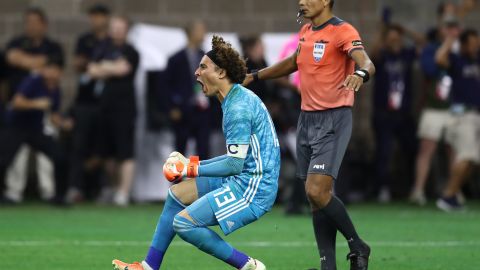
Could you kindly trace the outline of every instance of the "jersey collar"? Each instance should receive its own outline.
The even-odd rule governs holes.
[[[321,25],[319,26],[313,26],[312,24],[311,29],[314,31],[318,31],[323,29],[329,25],[331,24],[333,25],[337,25],[342,23],[344,21],[340,19],[339,18],[335,16],[333,17]]]
[[[222,108],[226,103],[227,99],[233,94],[231,93],[237,90],[235,89],[239,88],[238,85],[238,84],[233,84],[232,88],[230,90],[224,98],[222,102]]]

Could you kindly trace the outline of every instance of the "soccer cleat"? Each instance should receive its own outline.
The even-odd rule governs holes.
[[[351,251],[347,256],[347,260],[350,260],[350,270],[368,270],[368,264],[370,253],[370,247],[365,243],[363,243],[363,247],[359,250]]]
[[[131,264],[122,262],[122,261],[116,259],[112,261],[113,269],[116,270],[154,270],[144,261],[140,262],[142,263],[136,262],[135,262]]]
[[[258,260],[251,258],[249,258],[248,262],[240,269],[238,270],[266,270],[266,266],[261,262]]]
[[[438,208],[446,212],[454,212],[463,211],[464,209],[463,205],[460,203],[457,197],[458,196],[454,196],[449,198],[444,197],[437,200],[436,204]]]

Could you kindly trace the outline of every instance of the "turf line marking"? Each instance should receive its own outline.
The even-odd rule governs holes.
[[[64,241],[60,240],[42,241],[16,240],[11,241],[0,241],[0,246],[15,247],[41,247],[50,246],[54,247],[75,246],[98,247],[129,246],[133,247],[138,246],[146,247],[150,245],[150,241],[109,241],[87,240],[80,240]],[[398,247],[402,248],[419,247],[433,247],[431,248],[455,247],[480,246],[480,241],[378,241],[374,242],[369,242],[370,246],[375,247]],[[316,247],[316,242],[271,242],[265,241],[263,242],[255,241],[253,242],[231,242],[232,246],[251,247],[263,247],[267,248],[282,247],[288,248],[295,247]],[[187,242],[176,241],[171,244],[174,246],[191,246]],[[346,247],[347,243],[338,243],[337,246],[342,247]]]

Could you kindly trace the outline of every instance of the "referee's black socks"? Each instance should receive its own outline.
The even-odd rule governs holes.
[[[314,231],[316,239],[318,249],[320,256],[320,260],[321,270],[336,270],[336,259],[335,255],[336,243],[336,237],[337,229],[335,225],[325,213],[321,210],[317,210],[313,212],[313,218]]]
[[[363,243],[360,239],[350,218],[348,214],[344,205],[338,197],[332,196],[330,202],[322,209],[321,209],[330,220],[330,222],[333,222],[337,228],[347,240],[350,250],[352,251],[361,249],[363,247]]]

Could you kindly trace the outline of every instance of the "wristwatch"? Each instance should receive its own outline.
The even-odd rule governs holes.
[[[252,70],[252,73],[251,73],[253,77],[253,81],[256,82],[259,80],[258,73],[260,71],[256,70]]]
[[[370,77],[370,75],[368,71],[364,69],[359,69],[354,72],[354,76],[355,75],[361,78],[362,78],[364,83],[368,81]]]

